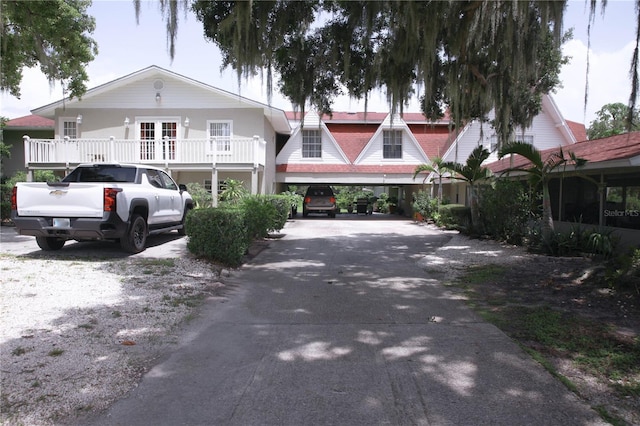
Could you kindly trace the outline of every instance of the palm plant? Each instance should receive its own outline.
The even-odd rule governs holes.
[[[582,167],[586,164],[587,160],[576,157],[573,152],[565,153],[561,148],[544,159],[542,153],[531,144],[523,142],[512,142],[503,147],[498,153],[499,159],[512,154],[520,155],[531,163],[525,166],[509,168],[505,173],[515,171],[527,173],[530,177],[530,181],[533,186],[541,185],[543,194],[542,200],[543,206],[543,216],[542,231],[543,237],[548,241],[554,228],[549,188],[549,182],[551,175],[561,167],[565,167],[569,164],[574,164],[576,169]]]
[[[472,226],[474,231],[480,231],[481,222],[479,215],[478,188],[478,183],[491,179],[492,175],[491,171],[486,167],[481,164],[489,157],[490,152],[480,144],[472,152],[467,159],[465,165],[454,162],[446,162],[442,164],[442,167],[453,172],[452,178],[466,182],[469,186],[470,190],[470,202]]]
[[[249,191],[244,187],[244,182],[229,178],[224,181],[224,189],[220,192],[219,197],[221,201],[227,202],[231,204],[236,204],[243,198],[249,195]]]
[[[426,172],[426,175],[423,180],[423,187],[425,184],[425,182],[429,175],[429,174],[434,173],[438,178],[438,193],[437,197],[438,201],[438,206],[442,201],[442,175],[449,170],[444,166],[445,162],[441,157],[437,156],[432,159],[431,164],[422,164],[416,167],[414,172],[413,179],[415,180],[418,174]]]

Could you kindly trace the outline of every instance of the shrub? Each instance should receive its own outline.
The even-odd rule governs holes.
[[[250,195],[250,193],[244,186],[244,182],[242,181],[226,178],[223,184],[223,189],[219,195],[219,201],[231,204],[238,204],[241,200],[241,199]]]
[[[262,199],[256,196],[252,196],[248,197],[245,197],[240,205],[242,211],[245,219],[245,224],[247,231],[247,237],[250,241],[267,237],[268,233],[269,225],[273,223],[276,214],[276,210],[274,206]]]
[[[413,209],[415,213],[419,213],[424,219],[428,218],[432,219],[437,223],[439,219],[438,206],[438,199],[430,196],[426,191],[420,191],[414,195]]]
[[[283,229],[285,225],[294,202],[297,202],[298,196],[294,197],[287,195],[266,195],[265,198],[270,204],[274,206],[276,210],[276,214],[272,222],[268,227],[268,232],[277,232]]]
[[[469,229],[471,222],[471,211],[470,207],[458,204],[448,204],[440,206],[438,210],[439,218],[437,224],[444,227],[464,230]]]
[[[527,190],[518,182],[502,179],[496,181],[494,186],[484,186],[480,188],[480,215],[484,231],[494,239],[506,241],[512,244],[521,244],[526,234],[527,222],[530,217],[530,202]]]
[[[612,230],[604,230],[586,227],[580,224],[573,225],[568,231],[560,232],[552,232],[549,237],[545,238],[542,229],[542,225],[540,220],[530,222],[527,240],[527,247],[532,251],[554,256],[571,256],[588,255],[599,256],[606,259],[610,259],[616,253],[619,240],[614,234]]]
[[[199,183],[195,182],[187,183],[187,189],[193,200],[196,208],[211,207],[213,199],[212,194],[208,191]]]
[[[614,258],[609,262],[605,278],[609,285],[613,288],[628,289],[633,290],[640,296],[640,249],[635,249],[631,249],[627,252]]]
[[[186,219],[186,229],[188,237],[187,246],[188,250],[197,256],[201,256],[230,267],[236,267],[241,264],[243,255],[247,252],[251,240],[247,236],[247,229],[243,209],[229,206],[218,208],[204,208],[191,211]]]

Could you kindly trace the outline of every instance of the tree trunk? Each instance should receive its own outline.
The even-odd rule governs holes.
[[[477,193],[475,185],[470,185],[470,197],[471,219],[472,223],[471,224],[472,231],[480,235],[481,231],[481,227],[479,210],[479,206]]]
[[[551,238],[552,233],[554,230],[554,225],[551,207],[551,202],[549,188],[546,179],[543,183],[543,219],[542,230],[544,239],[547,241]]]

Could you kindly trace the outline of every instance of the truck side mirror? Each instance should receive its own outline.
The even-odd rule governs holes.
[[[185,184],[178,184],[180,192],[186,192],[187,190],[187,188]]]

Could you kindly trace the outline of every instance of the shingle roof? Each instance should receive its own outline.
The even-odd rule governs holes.
[[[304,164],[281,164],[276,166],[276,171],[280,173],[284,172],[293,173],[345,173],[368,174],[413,174],[415,170],[415,165],[364,165],[342,164],[324,164],[320,163],[312,164],[306,163]]]
[[[327,123],[327,128],[350,161],[354,162],[378,129],[379,125],[377,124],[343,124]]]
[[[456,139],[456,132],[449,132],[448,126],[428,124],[410,124],[409,127],[412,133],[427,156],[431,159],[435,157],[443,157],[451,143]]]
[[[587,137],[586,128],[584,124],[567,120],[565,120],[570,130],[574,136],[576,140],[576,142],[587,140]]]
[[[578,157],[588,160],[588,163],[597,163],[609,161],[629,159],[633,157],[640,156],[640,131],[593,140],[585,140],[578,142],[563,149],[566,154],[573,152]],[[516,156],[512,165],[508,157],[487,165],[494,173],[503,172],[510,168],[526,168],[531,162],[520,156]],[[552,154],[558,151],[557,147],[541,151],[543,160],[546,160]]]
[[[335,111],[331,116],[327,115],[323,115],[321,118],[324,123],[352,123],[356,122],[361,123],[381,123],[386,119],[389,114],[388,112],[367,112],[366,115],[364,111],[358,112],[343,112]],[[402,119],[407,123],[430,123],[422,113],[410,112],[406,112],[402,114]],[[297,112],[289,111],[285,113],[289,120],[301,120],[302,115],[300,111]],[[441,125],[448,124],[450,119],[447,113],[445,116],[434,124]]]
[[[9,120],[6,122],[5,127],[14,128],[32,128],[53,129],[55,124],[54,120],[43,117],[36,115],[29,115]]]

